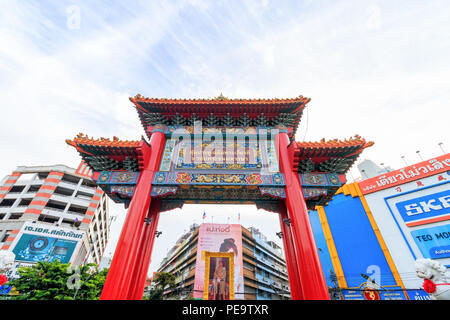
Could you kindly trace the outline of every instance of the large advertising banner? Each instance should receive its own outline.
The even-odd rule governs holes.
[[[217,252],[207,252],[205,254],[205,264],[204,287],[203,300],[234,300],[234,282],[234,252],[219,253]]]
[[[407,183],[413,181],[446,172],[450,171],[450,154],[446,154],[441,156],[425,161],[397,170],[359,182],[359,187],[364,195]],[[445,181],[446,177],[441,176],[442,181]]]
[[[233,266],[234,271],[233,275],[234,289],[234,298],[237,300],[244,300],[244,294],[243,260],[242,249],[242,235],[241,226],[238,224],[217,224],[205,223],[200,226],[198,238],[197,253],[194,287],[194,298],[203,299],[205,279],[205,272],[206,252],[212,252],[221,253],[230,252],[234,253]]]
[[[70,263],[74,255],[78,250],[84,235],[84,231],[75,230],[36,223],[25,222],[16,238],[12,244],[12,251],[15,255],[15,260],[22,262],[36,263],[40,261],[46,261],[50,262],[58,260],[62,263]]]
[[[424,258],[437,259],[445,259],[439,262],[446,264],[449,262],[450,254],[450,226],[449,222],[450,208],[450,184],[447,182],[437,184],[424,187],[411,191],[392,196],[386,197],[385,201],[391,213],[406,241],[409,245],[414,259],[420,258],[420,253]]]
[[[412,231],[411,233],[424,258],[435,259],[450,258],[450,224],[445,225],[437,226],[429,228],[425,228]]]
[[[406,222],[415,221],[419,219],[423,219],[446,215],[450,214],[450,189],[448,189],[443,191],[423,196],[410,199],[400,202],[396,203],[396,207],[402,218]]]

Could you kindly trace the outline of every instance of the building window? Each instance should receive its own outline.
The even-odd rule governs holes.
[[[71,214],[75,214],[84,215],[86,212],[87,211],[87,207],[83,207],[74,205],[72,204],[69,208],[67,213]]]
[[[32,199],[31,198],[25,199],[26,198],[22,199],[21,200],[18,205],[19,206],[27,206],[31,203]]]
[[[83,186],[91,188],[96,188],[97,185],[92,181],[91,180],[83,179],[82,184]]]
[[[66,196],[67,196],[71,197],[73,193],[75,191],[67,188],[59,187],[58,185],[54,191],[55,194]]]
[[[64,174],[61,180],[61,181],[71,184],[78,184],[80,179],[74,176],[66,174]]]
[[[75,220],[71,219],[63,219],[62,222],[62,226],[66,226],[73,227],[75,222]]]
[[[41,186],[39,185],[31,185],[28,190],[27,192],[31,192],[35,193],[33,192],[38,192]]]
[[[15,199],[3,199],[2,203],[1,201],[0,203],[0,207],[11,207],[14,203],[17,200]]]
[[[49,173],[47,172],[39,172],[37,177],[38,177],[39,180],[43,180],[47,178]]]
[[[46,205],[45,208],[48,209],[56,209],[56,211],[64,211],[66,204],[64,203],[52,200],[49,200]]]
[[[12,230],[7,230],[4,235],[0,242],[4,242],[10,237]]]
[[[47,215],[44,214],[40,214],[38,220],[39,221],[48,223],[52,223],[53,224],[59,221],[59,219],[58,217],[54,217]]]
[[[85,193],[87,192],[78,191],[76,195],[76,199],[77,198],[85,200],[90,201],[93,196],[93,194]]]
[[[14,186],[10,189],[9,193],[21,193],[25,187],[26,186]]]
[[[20,219],[18,218],[22,217],[23,213],[12,213],[9,217],[9,219],[13,220],[16,219]]]

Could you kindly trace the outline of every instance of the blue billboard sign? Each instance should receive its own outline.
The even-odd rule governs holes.
[[[365,300],[364,296],[362,291],[359,288],[355,290],[349,289],[342,289],[341,292],[344,300]]]
[[[21,261],[33,262],[46,261],[50,262],[58,260],[62,263],[68,263],[77,245],[78,241],[72,240],[67,240],[31,234],[23,233],[16,246],[14,247],[13,252],[16,256],[16,260]]]
[[[398,211],[405,222],[414,221],[420,219],[428,218],[442,215],[450,213],[450,189],[444,191],[400,202],[396,203]]]
[[[430,297],[428,293],[421,289],[417,290],[408,290],[407,293],[410,300],[430,300]]]
[[[442,258],[446,258],[450,257],[450,224],[445,225],[411,231],[411,235],[413,236],[415,242],[421,251],[424,258],[437,259]]]

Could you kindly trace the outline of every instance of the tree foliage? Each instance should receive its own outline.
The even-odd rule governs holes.
[[[149,293],[149,300],[160,300],[163,298],[163,294],[166,289],[174,289],[175,287],[175,276],[171,273],[165,272],[161,272],[156,274],[155,275],[153,279],[153,280],[155,284],[155,288]]]
[[[163,289],[167,288],[166,287],[170,288],[174,288],[175,286],[175,277],[172,273],[164,272],[160,272],[156,274],[153,280],[158,288]]]
[[[78,300],[94,300],[99,299],[106,277],[108,270],[106,269],[99,271],[97,265],[93,264],[88,264],[84,266],[71,266],[71,264],[55,261],[53,262],[39,262],[35,265],[30,267],[23,267],[19,268],[19,278],[10,281],[9,285],[13,286],[18,294],[14,296],[14,299],[27,300],[73,300],[74,298]]]

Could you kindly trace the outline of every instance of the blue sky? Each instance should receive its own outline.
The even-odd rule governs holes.
[[[437,143],[442,142],[446,152],[450,149],[449,135],[450,63],[450,7],[447,1],[296,1],[278,0],[246,1],[242,0],[218,1],[113,1],[0,1],[0,96],[2,115],[0,119],[0,143],[2,150],[0,176],[4,176],[20,165],[63,164],[76,167],[80,157],[63,141],[81,132],[96,137],[118,136],[123,139],[139,139],[143,131],[128,97],[140,93],[149,97],[210,98],[223,94],[231,98],[283,98],[301,96],[312,97],[297,134],[297,141],[344,138],[358,134],[376,143],[361,156],[397,169],[403,165],[402,154],[410,164],[419,161],[417,150],[427,159],[442,153]],[[167,251],[166,243],[173,244],[175,235],[193,221],[200,222],[204,206],[188,206],[161,217],[162,236],[157,240],[151,269]],[[244,226],[257,225],[275,240],[279,225],[276,217],[250,207],[220,207],[221,215],[215,214],[215,222],[227,222],[227,217],[235,217],[241,210],[241,221]],[[113,205],[112,212],[123,217],[126,210]],[[354,168],[348,178],[361,176]],[[120,230],[120,217],[114,225],[114,230]]]

